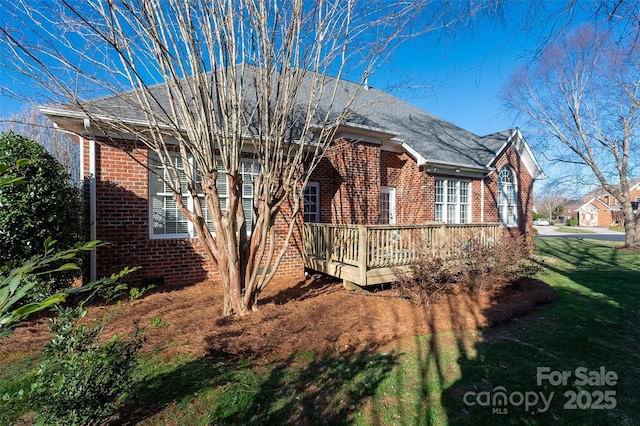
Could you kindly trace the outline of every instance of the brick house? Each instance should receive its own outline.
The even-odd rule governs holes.
[[[610,194],[602,187],[598,187],[586,193],[583,199],[583,203],[577,210],[577,216],[580,226],[597,227],[609,227],[616,224],[621,225],[623,220],[620,203],[615,197]],[[629,180],[630,190],[630,196],[632,203],[633,209],[637,211],[640,200],[640,178]]]
[[[428,222],[467,224],[499,222],[509,231],[532,237],[533,181],[545,176],[518,128],[481,137],[431,115],[389,94],[374,88],[367,88],[359,94],[350,119],[342,124],[324,159],[313,173],[305,190],[305,211],[298,221],[340,224],[418,224]],[[58,128],[70,134],[80,145],[82,175],[86,182],[85,195],[91,238],[110,241],[110,246],[98,250],[91,260],[92,276],[104,276],[126,265],[142,267],[138,274],[138,279],[182,285],[217,277],[188,221],[167,206],[171,195],[164,192],[161,182],[150,171],[150,154],[144,146],[124,137],[119,148],[112,147],[107,138],[91,133],[91,124],[86,116],[66,104],[41,108]],[[301,233],[297,233],[278,274],[301,275],[303,271]],[[141,120],[137,112],[120,106],[113,99],[101,98],[102,108],[118,108],[119,120]],[[247,177],[251,177],[259,168],[249,154],[243,164]],[[340,81],[345,93],[354,90],[355,83]]]

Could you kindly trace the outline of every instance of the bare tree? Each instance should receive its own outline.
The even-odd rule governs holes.
[[[223,288],[225,314],[245,314],[255,307],[256,298],[275,274],[293,234],[305,184],[342,122],[355,112],[360,85],[351,85],[351,92],[338,91],[342,77],[362,82],[408,34],[422,33],[450,27],[482,9],[485,2],[423,4],[419,2],[296,0],[92,0],[85,2],[50,0],[34,9],[29,1],[17,1],[7,8],[1,29],[5,66],[31,80],[91,122],[91,130],[117,148],[122,142],[116,135],[131,135],[150,150],[151,163],[146,163],[173,192],[176,204],[192,224],[220,275]],[[247,155],[258,165],[253,181],[247,181],[243,169]],[[113,104],[137,111],[137,120],[122,120]],[[283,231],[274,226],[278,214],[287,216],[288,227]],[[243,188],[252,187],[251,206],[243,205]],[[183,200],[186,193],[195,201],[190,209]]]
[[[515,72],[505,92],[505,99],[509,107],[524,114],[532,119],[531,125],[538,128],[546,144],[540,147],[552,160],[570,165],[579,164],[589,168],[603,187],[620,201],[626,228],[626,247],[640,247],[640,228],[638,216],[634,214],[629,193],[629,179],[640,164],[639,151],[640,147],[639,130],[640,51],[635,35],[625,36],[608,28],[599,30],[596,26],[585,25],[556,40],[543,50],[539,58],[532,66],[524,67]]]
[[[0,129],[3,131],[12,131],[17,134],[23,135],[40,144],[63,165],[64,165],[68,172],[72,183],[78,183],[80,178],[79,171],[79,149],[77,144],[73,140],[63,133],[54,128],[53,123],[44,115],[39,110],[37,106],[27,106],[19,112],[8,117],[0,120]]]

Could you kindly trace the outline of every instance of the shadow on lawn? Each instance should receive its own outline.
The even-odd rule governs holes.
[[[322,355],[304,352],[262,367],[257,359],[224,358],[222,352],[213,357],[195,360],[165,372],[152,373],[139,384],[139,390],[121,416],[128,420],[119,424],[128,425],[149,419],[174,404],[186,404],[193,417],[218,424],[351,424],[359,420],[366,424],[405,424],[418,425],[441,424],[640,424],[635,408],[640,405],[637,344],[640,339],[639,311],[640,301],[640,261],[623,268],[629,253],[608,249],[596,243],[574,241],[539,242],[537,254],[559,257],[573,266],[567,267],[548,261],[545,265],[554,277],[555,303],[537,309],[534,314],[514,319],[501,326],[475,332],[474,327],[481,328],[484,318],[505,309],[499,299],[511,290],[508,286],[489,309],[479,310],[472,299],[457,300],[458,305],[439,305],[439,312],[424,306],[427,324],[435,327],[445,314],[449,317],[455,331],[417,337],[393,347],[379,347]],[[552,386],[547,382],[537,385],[537,368],[547,366],[553,371],[572,371],[583,366],[594,372],[602,366],[617,373],[620,379],[615,387],[577,387],[571,379],[566,386]],[[590,392],[597,390],[615,390],[618,410],[567,410],[564,406],[568,399],[564,392],[586,390]],[[526,408],[522,399],[528,391],[552,398],[547,409],[540,399]],[[398,329],[424,320],[398,314],[391,320]],[[507,398],[506,403],[494,403],[493,397],[502,391]],[[461,319],[461,311],[474,313],[470,319]],[[175,419],[174,425],[189,419]],[[302,286],[298,297],[305,297]]]
[[[270,366],[264,374],[251,360],[227,362],[210,358],[203,358],[189,362],[166,373],[151,375],[139,383],[136,395],[119,415],[126,420],[116,423],[120,425],[132,425],[151,417],[173,404],[192,403],[196,418],[208,419],[218,424],[349,424],[361,401],[372,396],[379,384],[390,373],[397,361],[397,356],[356,351],[334,355],[317,357],[312,354],[299,354]],[[203,396],[194,402],[194,396],[203,391],[208,393]],[[175,419],[175,424],[182,424],[186,419]]]
[[[640,301],[640,256],[590,241],[570,240],[544,241],[537,242],[538,254],[560,258],[571,266],[561,265],[550,260],[544,264],[553,277],[557,299],[555,303],[539,310],[535,314],[483,332],[483,341],[476,344],[474,356],[462,354],[457,361],[461,376],[442,393],[442,403],[450,424],[468,424],[472,419],[474,424],[640,424],[637,408],[640,402],[637,391],[639,385],[637,343],[640,339],[640,323],[638,316]],[[618,379],[615,384],[589,384],[578,386],[576,370],[584,366],[588,375],[600,374],[601,368],[617,373]],[[548,367],[550,371],[570,373],[565,382],[553,384],[547,379],[538,380],[538,367]],[[602,400],[599,393],[614,392],[613,400]],[[572,396],[579,396],[572,402]]]

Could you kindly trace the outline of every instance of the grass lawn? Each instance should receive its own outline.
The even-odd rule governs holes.
[[[561,226],[563,227],[556,227],[556,231],[558,232],[567,233],[585,233],[583,234],[596,233],[593,231],[581,228],[571,227]]]
[[[364,349],[323,355],[309,352],[293,354],[290,358],[270,363],[254,358],[224,361],[189,357],[165,358],[161,352],[142,358],[137,374],[137,390],[130,398],[123,414],[134,424],[195,425],[218,424],[355,424],[434,425],[457,424],[588,424],[640,425],[640,351],[640,253],[622,250],[595,240],[555,239],[536,239],[536,258],[544,269],[537,277],[552,285],[557,294],[556,302],[538,308],[530,315],[487,330],[419,336],[371,353]],[[17,416],[28,416],[28,402],[8,404],[1,396],[27,386],[29,374],[37,365],[37,358],[12,355],[12,360],[0,360],[0,424],[9,424]],[[547,375],[538,374],[538,370],[546,368]]]

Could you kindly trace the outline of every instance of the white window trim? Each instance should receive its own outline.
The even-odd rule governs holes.
[[[152,175],[154,174],[150,166],[148,172],[147,188],[149,212],[148,213],[148,222],[149,238],[157,240],[168,239],[188,239],[197,237],[197,233],[194,224],[187,219],[187,233],[161,233],[163,234],[154,233],[154,223],[153,216],[154,212],[153,207],[153,195],[151,191],[151,183]],[[194,211],[194,198],[188,193],[183,193],[183,196],[187,198],[187,207],[190,211]],[[189,167],[195,172],[195,165],[192,156],[189,156]],[[240,162],[246,162],[255,163],[255,160],[248,159],[244,159]],[[251,230],[248,230],[246,234],[250,235]],[[242,196],[242,199],[248,199],[250,198]],[[202,194],[197,194],[200,196],[205,196]]]
[[[150,163],[148,173],[147,189],[148,197],[148,207],[149,205],[148,219],[149,239],[178,239],[193,238],[195,233],[192,223],[187,218],[187,233],[154,233],[154,221],[153,217],[154,213],[153,199],[154,195],[173,196],[173,193],[166,195],[168,193],[161,193],[153,194],[152,189],[151,180],[155,174],[151,169],[151,165]],[[193,211],[193,199],[190,194],[182,194],[187,197],[187,206],[189,210]],[[150,151],[149,161],[152,162],[152,155],[156,154]],[[189,167],[193,167],[192,159],[190,156],[189,161]]]
[[[472,180],[441,177],[436,177],[434,181],[439,181],[443,182],[443,202],[439,203],[436,203],[435,198],[435,182],[434,184],[434,219],[439,220],[435,217],[436,211],[435,205],[442,205],[442,222],[455,224],[465,224],[472,223]],[[450,204],[448,201],[448,188],[449,182],[454,182],[455,184],[457,203],[450,203],[455,206],[454,221],[450,223],[448,220],[448,207]],[[468,183],[467,199],[467,203],[461,203],[461,183]],[[468,206],[466,222],[461,222],[460,219],[461,205],[465,205]]]
[[[381,186],[381,194],[385,193],[389,194],[389,217],[388,224],[391,225],[396,224],[396,187]]]
[[[517,178],[515,172],[513,168],[509,166],[503,166],[498,172],[498,201],[497,199],[498,217],[499,221],[506,227],[518,227],[518,223],[519,219],[518,215],[519,193],[519,187]],[[515,223],[510,224],[506,223],[504,219],[508,216],[508,209],[509,205],[508,201],[503,205],[500,204],[500,194],[502,191],[502,184],[500,180],[500,171],[505,168],[506,168],[510,171],[513,181],[511,184],[515,187],[515,200],[513,205],[514,209]],[[505,197],[505,201],[509,198]]]
[[[316,191],[316,195],[317,199],[316,204],[315,220],[312,222],[307,222],[306,217],[308,215],[311,213],[306,212],[305,207],[306,209],[306,203],[304,199],[304,193],[303,196],[303,222],[310,223],[320,223],[320,186],[319,182],[308,182],[305,188],[308,187],[314,187]]]

